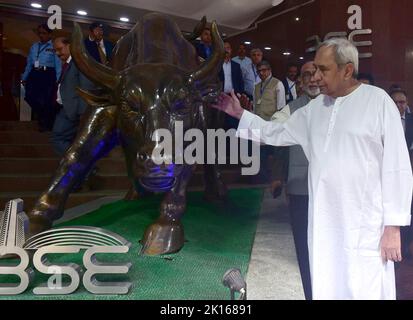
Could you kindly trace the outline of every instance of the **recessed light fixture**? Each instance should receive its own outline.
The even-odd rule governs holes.
[[[301,60],[304,60],[304,57],[302,56],[298,58]]]
[[[296,21],[300,21],[300,17],[296,17],[295,20]]]
[[[249,45],[252,43],[249,41],[244,41],[244,44]]]
[[[125,17],[121,17],[119,20],[123,22],[129,22],[129,18]]]
[[[42,5],[38,3],[31,3],[31,5],[33,8],[37,8],[38,9],[42,8]]]
[[[287,51],[283,52],[283,55],[286,56],[290,56],[291,54],[291,52]]]
[[[88,13],[86,11],[82,10],[78,10],[77,13],[79,15],[86,16]]]
[[[270,50],[273,48],[269,47],[264,47],[264,49],[269,51]]]

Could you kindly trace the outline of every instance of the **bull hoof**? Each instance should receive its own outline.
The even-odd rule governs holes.
[[[29,219],[29,237],[31,237],[37,234],[47,230],[51,229],[53,222],[44,216],[36,214],[30,214],[28,215]]]
[[[158,219],[155,223],[151,225],[146,229],[143,240],[141,241],[142,245],[141,254],[153,256],[157,255],[168,254],[174,253],[178,251],[183,247],[184,243],[184,232],[182,224],[178,221],[173,222],[171,221],[163,221]]]

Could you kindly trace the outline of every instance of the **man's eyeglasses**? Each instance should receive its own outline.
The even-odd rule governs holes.
[[[258,73],[260,73],[270,70],[269,68],[263,68],[258,70],[257,69]]]

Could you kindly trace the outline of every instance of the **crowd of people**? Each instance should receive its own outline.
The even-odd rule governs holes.
[[[224,41],[226,55],[219,75],[226,98],[222,98],[216,107],[227,113],[225,128],[261,128],[265,132],[261,149],[261,169],[258,178],[270,185],[274,197],[279,196],[284,187],[287,195],[296,250],[306,299],[312,299],[314,291],[317,297],[340,297],[360,293],[361,297],[374,297],[364,292],[362,288],[354,289],[346,275],[350,271],[339,265],[340,261],[349,268],[362,266],[358,276],[362,277],[369,262],[341,250],[342,256],[335,254],[338,243],[323,244],[314,232],[323,231],[328,235],[332,232],[343,233],[343,249],[348,245],[345,232],[327,218],[320,219],[314,212],[336,212],[334,219],[351,227],[353,222],[344,217],[350,209],[355,212],[367,206],[367,211],[378,205],[377,201],[383,201],[390,211],[387,226],[401,226],[402,245],[400,255],[386,252],[388,260],[400,261],[401,255],[410,257],[413,253],[413,231],[402,218],[391,216],[404,210],[404,197],[398,204],[389,199],[389,193],[399,192],[403,197],[409,192],[410,182],[399,174],[404,170],[407,177],[412,173],[405,168],[403,149],[400,145],[398,125],[402,124],[404,142],[411,157],[413,153],[413,112],[410,108],[407,93],[398,85],[394,85],[385,92],[374,86],[374,80],[371,75],[358,72],[358,58],[354,50],[348,43],[333,40],[320,47],[315,59],[303,62],[301,66],[293,63],[288,65],[284,79],[278,79],[273,76],[271,63],[263,59],[263,51],[257,47],[248,52],[247,46],[241,43],[234,58],[231,43]],[[38,120],[40,131],[52,131],[52,143],[57,154],[62,157],[75,138],[81,117],[87,107],[76,91],[77,87],[88,90],[98,89],[78,71],[70,56],[70,40],[63,37],[51,38],[51,30],[45,25],[40,25],[37,30],[40,41],[34,44],[30,51],[22,81],[26,88],[26,98]],[[103,38],[104,26],[98,22],[90,25],[89,37],[85,41],[85,47],[93,58],[100,63],[106,64],[110,62],[113,44]],[[207,60],[212,54],[211,31],[207,28],[202,32],[200,41],[194,44],[198,56]],[[340,292],[323,284],[319,278],[323,276],[346,287]],[[355,176],[352,171],[363,170],[358,177],[365,177],[368,181],[348,181],[348,177]],[[343,281],[332,275],[329,266],[336,267],[343,272]],[[236,94],[247,96],[250,102],[240,107]],[[382,171],[382,177],[375,177],[373,173],[378,167],[388,165],[388,171]],[[344,156],[348,163],[339,158],[347,148],[354,153],[354,157]],[[327,188],[341,183],[343,188],[336,194]],[[374,136],[355,127],[355,125],[375,130]],[[372,189],[381,194],[378,199],[368,196]],[[324,197],[323,191],[333,197],[341,195],[332,202]],[[337,113],[345,114],[341,120],[346,123],[336,123]],[[382,190],[374,190],[373,180],[381,184]],[[331,78],[332,70],[340,77],[341,81]],[[384,298],[393,296],[390,292],[376,295]],[[394,122],[395,112],[398,109],[399,123]],[[353,129],[357,133],[346,131],[345,125]],[[392,160],[387,157],[397,158],[397,153],[401,154],[400,159]],[[320,266],[317,259],[321,259],[326,266]],[[360,189],[358,184],[367,185],[366,189]],[[345,112],[344,107],[358,115]],[[346,58],[346,61],[337,61],[338,57]],[[320,255],[319,250],[325,250],[325,255]],[[375,158],[385,156],[375,163]],[[379,149],[380,140],[384,149]],[[357,191],[368,193],[359,194],[355,195]],[[330,185],[328,179],[335,179]],[[402,186],[407,190],[398,190]],[[331,266],[328,259],[333,259]],[[315,225],[321,230],[313,229]]]
[[[40,41],[32,45],[27,60],[25,71],[22,77],[22,83],[25,87],[25,98],[32,110],[33,118],[38,121],[39,131],[51,131],[51,139],[53,147],[57,155],[62,157],[75,138],[79,125],[80,119],[86,108],[86,104],[77,93],[76,88],[93,90],[97,88],[78,70],[70,55],[70,39],[65,37],[57,37],[52,40],[52,32],[46,24],[38,25],[37,32]],[[105,64],[109,63],[114,45],[110,41],[103,39],[104,25],[96,21],[89,26],[89,35],[84,41],[85,47],[93,58],[100,63]]]

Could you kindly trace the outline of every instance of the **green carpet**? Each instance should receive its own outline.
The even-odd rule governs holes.
[[[183,223],[187,242],[182,250],[176,254],[158,257],[142,256],[138,254],[140,247],[139,241],[146,227],[160,215],[158,209],[162,196],[158,195],[132,202],[120,201],[106,205],[86,215],[61,225],[66,226],[88,225],[104,228],[119,234],[132,243],[129,253],[123,257],[119,255],[112,255],[106,260],[131,261],[133,265],[127,277],[122,277],[118,280],[129,279],[133,284],[129,295],[109,296],[95,296],[86,291],[81,283],[78,290],[74,294],[67,296],[34,296],[31,289],[18,296],[0,297],[2,299],[95,299],[110,300],[114,299],[137,300],[189,299],[222,300],[229,299],[229,290],[221,284],[222,277],[227,269],[235,267],[241,269],[243,275],[246,276],[263,195],[263,191],[259,189],[231,190],[227,204],[217,205],[203,201],[201,192],[189,193],[187,211],[183,219]],[[82,265],[82,254],[57,255],[48,260],[54,262],[74,262]],[[35,281],[29,288],[46,281],[47,277],[36,271]],[[99,280],[106,280],[103,275]],[[104,260],[104,254],[99,259]]]

